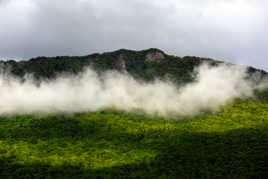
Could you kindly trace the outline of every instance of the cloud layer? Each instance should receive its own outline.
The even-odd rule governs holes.
[[[100,76],[93,70],[89,68],[84,72],[77,76],[61,76],[52,81],[43,81],[38,87],[30,77],[23,83],[9,75],[4,73],[0,77],[0,114],[11,114],[18,113],[20,114],[42,112],[40,113],[74,112],[95,111],[108,108],[115,108],[126,111],[142,111],[148,114],[164,116],[171,115],[195,115],[205,110],[217,110],[222,106],[238,97],[251,96],[253,89],[252,84],[245,80],[245,68],[240,66],[221,65],[217,67],[211,67],[205,64],[195,70],[197,77],[195,82],[179,87],[168,81],[162,81],[156,80],[150,83],[141,82],[136,80],[127,74],[114,71],[110,71],[105,73]]]
[[[1,25],[0,32],[0,57],[27,58],[36,56],[81,55],[96,52],[119,49],[119,48],[142,49],[154,47],[162,49],[168,53],[180,56],[192,55],[210,57],[227,60],[237,63],[251,65],[268,70],[267,58],[268,54],[266,47],[268,46],[268,37],[265,32],[268,27],[268,13],[266,9],[268,5],[267,1],[262,0],[258,1],[242,0],[220,0],[216,1],[212,0],[195,1],[191,0],[150,0],[146,1],[138,0],[132,0],[128,1],[120,0],[78,0],[74,1],[70,0],[0,0],[0,21]]]

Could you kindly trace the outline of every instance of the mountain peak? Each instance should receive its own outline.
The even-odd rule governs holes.
[[[13,61],[3,62],[5,61],[0,62],[0,66],[10,71],[14,76],[22,77],[26,74],[32,74],[37,79],[53,78],[62,73],[72,73],[76,74],[82,71],[85,67],[90,66],[100,72],[107,70],[122,70],[127,72],[131,75],[138,78],[146,80],[152,80],[156,78],[164,78],[167,76],[173,80],[179,82],[187,82],[193,79],[191,74],[195,68],[204,62],[206,62],[212,65],[216,65],[223,62],[212,59],[192,56],[181,57],[169,55],[157,48],[150,48],[143,50],[138,50],[120,49],[115,51],[100,53],[96,53],[85,56],[69,56],[47,57],[38,57],[25,61],[19,61],[17,62]],[[266,72],[250,67],[248,69],[249,75],[258,72],[263,75],[267,74]]]

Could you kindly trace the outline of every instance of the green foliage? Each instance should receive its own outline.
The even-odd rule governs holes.
[[[244,100],[238,99],[234,102],[217,113],[206,112],[200,116],[192,117],[162,118],[144,115],[143,113],[128,113],[112,109],[94,112],[72,114],[42,115],[37,114],[27,115],[0,116],[0,178],[268,178],[268,152],[268,92],[264,91],[254,91],[257,98]],[[64,56],[60,57],[39,57],[25,61],[16,62],[14,61],[0,62],[1,70],[10,71],[14,76],[22,77],[27,73],[32,73],[37,80],[55,78],[58,73],[66,73],[77,74],[87,66],[92,66],[99,72],[106,70],[117,69],[115,64],[119,56],[122,55],[126,65],[126,71],[137,79],[150,80],[157,78],[168,78],[177,83],[185,83],[193,80],[192,71],[204,61],[216,66],[222,62],[210,59],[195,57],[181,57],[170,56],[157,49],[151,49],[140,51],[133,51],[122,49],[114,52],[77,57]],[[160,61],[146,61],[147,52],[162,52],[165,58]],[[258,72],[264,77],[268,73],[249,67],[248,75]]]
[[[268,165],[268,103],[252,100],[243,100],[239,99],[217,113],[209,113],[194,117],[179,117],[175,119],[162,118],[118,111],[113,109],[95,112],[51,115],[32,115],[0,116],[0,178],[268,178]]]
[[[107,70],[118,70],[116,67],[116,62],[121,55],[125,63],[127,72],[136,78],[147,80],[152,80],[159,77],[160,79],[168,77],[175,82],[182,83],[188,82],[193,80],[192,73],[195,68],[203,62],[209,63],[212,65],[216,65],[222,62],[206,58],[194,57],[187,56],[182,58],[168,55],[161,50],[152,48],[147,50],[139,51],[134,51],[123,49],[112,52],[109,52],[101,54],[96,53],[91,55],[83,56],[68,56],[46,57],[39,57],[24,61],[15,62],[15,61],[0,62],[0,66],[6,70],[10,70],[10,73],[18,77],[22,77],[28,73],[33,74],[36,80],[54,78],[61,73],[67,73],[76,74],[82,71],[85,67],[90,66],[99,72]],[[164,59],[156,62],[152,61],[152,62],[146,60],[146,54],[155,52],[159,52],[164,55]],[[249,68],[249,72],[250,74],[259,70],[253,68]],[[265,75],[266,73],[262,71],[261,75]]]

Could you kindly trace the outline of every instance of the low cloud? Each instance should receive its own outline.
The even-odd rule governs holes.
[[[212,67],[206,64],[204,64],[195,69],[196,81],[183,86],[178,86],[169,81],[156,80],[150,83],[138,81],[126,73],[111,71],[98,75],[93,69],[89,68],[82,73],[76,76],[68,75],[62,75],[51,81],[42,81],[38,87],[30,77],[26,77],[26,81],[21,84],[21,81],[5,73],[0,74],[0,114],[16,114],[39,113],[76,112],[95,111],[110,108],[114,108],[130,112],[139,110],[151,115],[167,116],[170,115],[195,115],[205,110],[217,110],[224,105],[238,97],[247,97],[253,95],[253,85],[245,79],[246,75],[246,68],[241,66],[233,66],[225,64],[216,67]]]

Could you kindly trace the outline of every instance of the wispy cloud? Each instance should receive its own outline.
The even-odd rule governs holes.
[[[227,103],[238,97],[251,96],[254,88],[249,81],[245,81],[245,67],[225,65],[214,67],[204,64],[196,69],[197,80],[184,86],[177,86],[169,81],[162,81],[156,80],[153,82],[147,83],[138,81],[127,74],[114,71],[106,72],[100,76],[93,70],[89,68],[84,72],[77,76],[61,76],[51,81],[43,81],[38,87],[30,77],[23,83],[16,79],[4,73],[0,76],[0,114],[31,113],[42,112],[42,113],[94,111],[107,108],[115,108],[127,111],[142,111],[148,114],[154,114],[162,116],[173,115],[195,115],[204,110],[211,110],[215,111]]]

